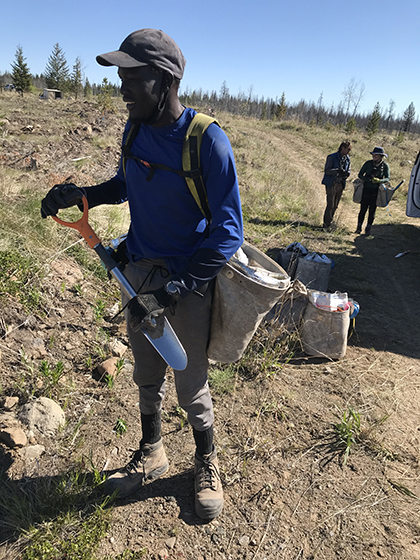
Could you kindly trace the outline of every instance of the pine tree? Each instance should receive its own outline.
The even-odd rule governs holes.
[[[370,138],[377,132],[379,128],[379,124],[381,117],[380,107],[379,102],[377,102],[374,107],[373,111],[366,126],[366,131],[368,135],[369,139]]]
[[[23,51],[21,46],[18,46],[15,55],[15,62],[11,64],[12,68],[12,80],[15,87],[17,91],[22,94],[31,90],[32,80],[30,72],[23,55]]]
[[[357,125],[355,120],[354,117],[351,117],[347,122],[345,127],[344,129],[347,134],[351,134],[352,133],[357,129]]]
[[[283,92],[281,97],[280,102],[277,106],[276,110],[275,115],[278,120],[283,120],[286,114],[287,107],[285,101],[285,93]]]
[[[86,78],[84,88],[84,95],[87,99],[87,97],[92,97],[93,93],[92,87],[88,79],[89,78]]]
[[[70,89],[74,93],[76,100],[79,94],[83,93],[82,74],[82,63],[80,58],[76,57],[75,63],[73,67],[72,72],[70,76],[70,85],[71,83]]]
[[[266,120],[267,116],[267,103],[264,101],[262,105],[262,111],[261,115],[260,120]]]
[[[46,84],[48,89],[57,89],[65,91],[69,88],[69,71],[65,55],[65,54],[57,42],[53,48],[52,53],[49,58],[45,70],[45,78]]]
[[[112,98],[112,94],[113,86],[109,83],[107,78],[103,78],[99,93],[97,102],[101,111],[103,114],[108,113],[112,113],[115,111],[113,102]]]
[[[413,103],[412,101],[405,111],[403,115],[403,121],[402,128],[403,132],[409,132],[412,125],[414,121],[416,111]]]

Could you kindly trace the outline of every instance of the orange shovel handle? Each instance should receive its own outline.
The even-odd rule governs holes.
[[[83,215],[78,221],[74,222],[67,222],[61,219],[56,216],[51,216],[54,220],[64,226],[72,228],[77,230],[82,236],[91,248],[93,249],[102,242],[100,240],[91,227],[88,222],[88,202],[86,196],[83,196]]]

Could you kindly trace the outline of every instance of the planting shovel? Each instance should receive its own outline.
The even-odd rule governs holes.
[[[184,370],[187,365],[187,356],[184,349],[166,317],[162,313],[157,319],[153,318],[149,320],[145,319],[140,328],[141,331],[169,366],[177,370]],[[82,236],[88,244],[97,254],[108,271],[118,283],[122,291],[131,299],[137,296],[136,292],[124,275],[119,269],[117,264],[102,244],[100,240],[91,227],[88,222],[88,205],[87,198],[83,196],[83,215],[77,222],[67,222],[62,220],[56,216],[51,216],[55,221],[63,225],[77,230]]]

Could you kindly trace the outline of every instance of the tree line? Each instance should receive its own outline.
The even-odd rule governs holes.
[[[213,91],[211,93],[187,88],[180,93],[180,99],[184,104],[212,112],[225,111],[262,120],[284,121],[291,120],[303,122],[313,126],[340,126],[349,134],[358,129],[363,129],[370,137],[379,130],[396,131],[398,139],[402,140],[404,133],[420,133],[420,124],[412,101],[401,116],[395,114],[395,101],[391,99],[387,108],[381,108],[379,101],[368,114],[360,112],[359,107],[364,95],[364,84],[352,78],[342,93],[342,98],[336,107],[333,103],[328,109],[324,104],[322,92],[317,102],[308,102],[302,99],[298,102],[287,102],[285,92],[275,99],[255,96],[251,87],[248,92],[231,95],[225,80],[222,85],[219,92]],[[58,89],[77,98],[81,96],[104,95],[108,97],[120,95],[120,88],[104,79],[101,85],[91,84],[84,76],[81,58],[77,57],[71,70],[62,49],[56,42],[48,59],[44,72],[39,75],[32,75],[29,69],[21,46],[17,47],[11,73],[0,74],[0,83],[13,83],[17,91],[22,94],[37,88]]]
[[[369,113],[360,113],[359,108],[364,92],[364,84],[356,83],[353,78],[343,92],[343,99],[335,106],[325,107],[322,92],[316,103],[306,101],[302,99],[298,102],[287,102],[285,92],[275,99],[254,96],[251,87],[247,94],[242,92],[236,95],[230,95],[228,85],[224,81],[219,92],[213,91],[210,94],[201,90],[191,90],[187,88],[180,96],[181,101],[186,105],[213,111],[221,110],[244,116],[253,117],[261,120],[284,121],[298,121],[314,126],[328,127],[335,126],[341,127],[349,134],[358,129],[365,130],[369,137],[381,129],[389,132],[396,131],[398,136],[401,141],[405,132],[420,133],[420,125],[413,102],[406,108],[402,115],[396,115],[396,106],[395,101],[391,99],[387,108],[381,108],[379,101]]]
[[[12,71],[0,74],[0,83],[5,84],[12,83],[15,87],[16,91],[23,95],[24,93],[46,88],[59,90],[66,94],[72,95],[76,98],[83,96],[87,97],[103,93],[104,87],[107,91],[107,94],[116,96],[119,95],[119,86],[109,83],[106,79],[99,85],[95,83],[91,84],[88,79],[84,77],[82,62],[78,56],[70,70],[65,54],[58,42],[53,47],[52,52],[48,59],[44,72],[39,75],[32,75],[24,57],[22,47],[18,45],[15,55],[15,60],[11,65]]]

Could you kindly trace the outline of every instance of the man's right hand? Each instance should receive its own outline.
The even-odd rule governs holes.
[[[172,315],[175,313],[175,307],[180,296],[179,292],[175,294],[170,294],[164,286],[163,286],[150,293],[139,294],[131,299],[128,304],[128,308],[130,313],[129,323],[133,331],[136,332],[146,323],[151,321],[152,319],[157,320],[165,311],[169,309]]]
[[[54,216],[57,214],[58,210],[70,207],[80,203],[83,197],[86,193],[84,189],[76,186],[75,184],[70,183],[68,184],[59,184],[54,186],[47,194],[41,203],[41,214],[42,218],[46,218],[48,216]]]
[[[157,320],[159,316],[164,313],[165,309],[164,305],[160,304],[157,300],[153,293],[148,294],[140,294],[132,298],[128,303],[129,315],[129,321],[131,329],[135,332],[141,329],[144,324],[153,319]]]

